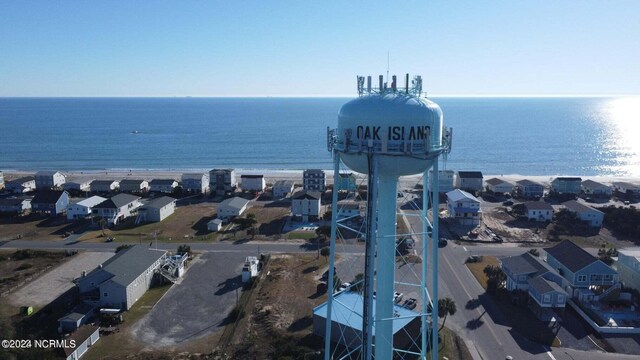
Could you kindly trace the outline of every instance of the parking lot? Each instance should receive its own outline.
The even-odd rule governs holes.
[[[211,334],[222,328],[222,323],[234,306],[241,289],[241,272],[246,254],[240,253],[204,253],[195,259],[190,265],[182,280],[173,286],[146,316],[131,328],[135,338],[152,347],[169,347],[182,344]]]

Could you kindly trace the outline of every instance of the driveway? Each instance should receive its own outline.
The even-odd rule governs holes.
[[[181,282],[174,285],[154,307],[147,316],[140,320],[132,329],[134,336],[151,347],[168,347],[203,337],[211,334],[222,328],[222,323],[234,306],[236,301],[236,288],[239,296],[241,285],[241,271],[247,253],[204,253],[191,263]]]

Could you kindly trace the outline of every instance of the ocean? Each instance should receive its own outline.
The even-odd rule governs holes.
[[[326,146],[326,128],[337,126],[337,113],[348,98],[0,98],[0,170],[127,170],[131,169],[176,170],[222,168],[285,170],[312,168],[332,169],[331,158]],[[637,124],[640,117],[640,98],[431,98],[443,109],[445,126],[453,127],[453,148],[442,167],[454,170],[480,170],[487,174],[614,176],[640,176],[640,128]]]

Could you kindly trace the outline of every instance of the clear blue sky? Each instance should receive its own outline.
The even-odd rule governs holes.
[[[0,96],[136,96],[355,95],[355,75],[384,74],[390,51],[390,74],[423,74],[428,93],[455,95],[547,95],[640,94],[640,0],[600,1],[523,1],[355,1],[278,1],[252,0],[230,1],[34,1],[0,0]]]

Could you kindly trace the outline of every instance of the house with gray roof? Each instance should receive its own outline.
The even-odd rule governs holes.
[[[456,220],[461,224],[466,225],[480,225],[482,213],[480,206],[480,201],[474,196],[468,192],[457,189],[446,193],[447,199],[447,206],[449,217]]]
[[[93,215],[106,219],[109,225],[116,225],[126,218],[137,214],[137,210],[141,206],[140,197],[129,194],[121,193],[92,207],[92,211]]]
[[[33,212],[45,213],[53,216],[64,213],[69,203],[69,194],[65,191],[58,191],[46,190],[37,192],[33,199],[31,201],[31,207]]]
[[[247,208],[248,208],[249,200],[243,198],[237,197],[233,197],[227,199],[223,201],[218,205],[217,212],[218,217],[224,221],[229,220],[235,217],[242,215]]]
[[[587,223],[590,226],[599,228],[602,226],[604,218],[604,214],[602,211],[598,210],[574,200],[571,200],[563,203],[562,204],[565,208],[571,212],[575,213],[580,220]]]
[[[153,192],[172,193],[175,188],[180,184],[174,179],[154,179],[149,182],[149,191]]]
[[[525,213],[528,220],[543,221],[551,221],[553,217],[554,211],[552,206],[548,203],[541,201],[533,201],[524,203]]]
[[[486,181],[486,190],[493,193],[497,194],[501,194],[510,193],[514,190],[514,185],[509,182],[498,178],[492,178],[487,180]]]
[[[87,302],[97,304],[101,307],[128,310],[151,286],[154,273],[162,264],[166,255],[166,250],[152,249],[144,245],[137,245],[128,249],[122,250],[89,273],[74,280],[81,296]]]
[[[40,171],[35,174],[35,182],[37,190],[42,190],[61,189],[66,181],[66,176],[58,171]]]
[[[540,198],[544,196],[544,187],[542,184],[526,179],[516,181],[515,188],[516,195],[520,197],[532,199],[535,198]]]
[[[0,198],[0,213],[11,213],[20,215],[28,213],[31,209],[31,199],[25,198]]]
[[[90,188],[92,192],[101,193],[106,193],[113,192],[119,189],[119,181],[117,180],[95,180],[90,183]]]
[[[141,222],[160,222],[169,216],[174,213],[176,205],[177,200],[171,197],[166,196],[162,196],[151,201],[142,206],[138,211],[138,216],[136,220],[136,224],[139,224]]]
[[[279,199],[285,197],[293,192],[295,186],[294,181],[290,180],[277,180],[272,187],[272,190],[273,198]]]
[[[603,197],[603,198],[611,196],[613,192],[612,188],[604,184],[589,179],[582,181],[581,186],[581,190],[584,195],[592,196],[597,197]]]
[[[25,193],[29,192],[34,191],[36,187],[35,182],[35,176],[25,176],[27,177],[22,177],[5,183],[5,190],[15,193]]]
[[[125,179],[120,181],[119,188],[121,192],[126,192],[139,194],[140,193],[145,193],[149,191],[149,184],[146,180],[140,179]]]
[[[483,174],[479,171],[458,171],[455,180],[455,187],[459,189],[472,192],[481,191],[483,187]]]
[[[191,193],[199,193],[204,194],[208,192],[209,188],[210,177],[208,171],[203,173],[186,173],[182,174],[181,181],[182,187],[184,192]]]

